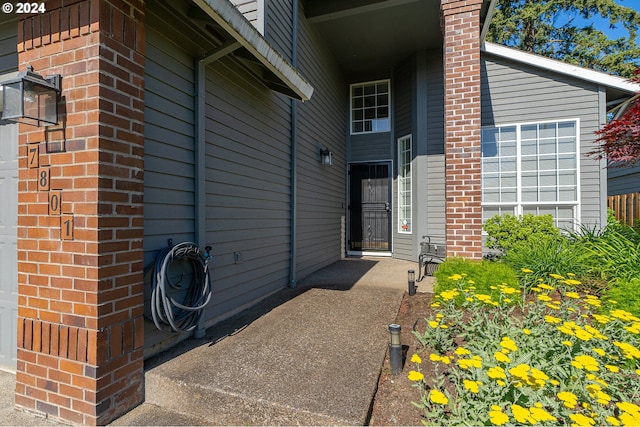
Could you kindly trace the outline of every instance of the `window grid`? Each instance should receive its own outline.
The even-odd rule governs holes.
[[[375,81],[351,85],[351,134],[383,132],[390,132],[390,84],[389,80]]]
[[[398,232],[408,234],[412,233],[412,180],[411,176],[412,138],[410,134],[406,136],[398,139]]]
[[[482,177],[483,221],[496,214],[511,213],[519,216],[525,213],[552,214],[558,226],[574,228],[579,217],[578,119],[573,120],[522,124],[484,128],[482,134]]]

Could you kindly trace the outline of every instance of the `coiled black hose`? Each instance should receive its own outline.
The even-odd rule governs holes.
[[[212,293],[212,287],[209,276],[208,264],[209,254],[205,256],[195,243],[183,242],[174,246],[165,248],[158,254],[155,260],[152,277],[151,312],[154,324],[160,330],[167,333],[186,332],[194,330],[198,325],[205,307],[211,299]],[[187,263],[191,270],[181,274],[175,283],[169,273],[169,269],[173,262]],[[184,280],[186,276],[190,276],[191,280]]]

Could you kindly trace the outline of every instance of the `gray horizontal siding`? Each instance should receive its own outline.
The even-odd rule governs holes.
[[[429,235],[440,241],[444,241],[445,233],[445,172],[444,149],[444,92],[442,54],[441,50],[427,51],[426,67],[427,89],[427,154],[426,159],[427,183],[420,183],[422,192],[426,192],[426,208],[421,206],[421,214],[426,216],[426,231],[423,235]]]
[[[636,166],[631,168],[610,168],[607,170],[608,176],[608,195],[613,195],[633,193],[640,192],[640,166]]]
[[[585,224],[600,224],[603,213],[601,199],[601,192],[606,190],[606,183],[601,181],[601,165],[585,154],[592,149],[595,138],[594,133],[599,127],[601,110],[599,88],[594,84],[500,59],[484,54],[482,62],[482,126],[515,123],[580,118],[581,159],[580,163],[581,183],[581,222]]]
[[[341,242],[342,219],[344,215],[346,154],[345,139],[345,107],[348,103],[345,90],[346,84],[329,50],[323,43],[313,25],[307,23],[302,4],[299,11],[298,67],[302,75],[309,80],[315,90],[311,100],[304,103],[297,103],[297,181],[298,185],[297,206],[297,240],[296,244],[297,256],[296,262],[298,279],[302,279],[310,273],[339,259],[342,251]],[[330,167],[322,167],[319,158],[319,145],[334,152],[334,165]]]
[[[375,161],[389,159],[393,157],[393,151],[392,136],[390,132],[374,133],[350,135],[350,143],[349,162]]]
[[[394,161],[392,187],[392,207],[391,211],[392,219],[391,223],[393,239],[393,251],[394,257],[405,259],[413,259],[413,246],[417,223],[414,210],[412,221],[412,234],[398,233],[398,166],[397,143],[398,139],[413,132],[414,100],[416,96],[414,82],[415,76],[414,69],[415,65],[413,58],[409,58],[396,66],[394,70],[393,83],[393,115],[395,136],[393,146],[393,157]],[[412,204],[416,209],[416,191],[418,187],[416,180],[417,152],[416,148],[417,140],[412,134],[412,154],[414,158],[411,166],[413,195]]]
[[[168,238],[176,242],[194,240],[194,206],[195,202],[194,187],[194,105],[193,94],[194,88],[192,58],[161,31],[148,27],[146,35],[145,100],[145,264],[150,263],[157,251],[166,246]]]
[[[224,58],[206,69],[206,153],[205,157],[206,193],[206,242],[213,247],[213,269],[214,297],[206,316],[209,320],[219,318],[288,284],[290,247],[290,160],[290,146],[289,105],[288,100],[271,92],[253,77],[228,58]],[[243,258],[236,264],[236,252]]]
[[[13,18],[10,18],[3,14],[5,16],[0,16],[1,19],[0,24],[0,74],[4,74],[16,71],[18,67],[17,42],[17,19]]]
[[[268,0],[268,6],[266,10],[265,35],[268,42],[285,58],[290,61],[292,50],[292,33],[293,29],[292,20],[292,10],[293,0]]]

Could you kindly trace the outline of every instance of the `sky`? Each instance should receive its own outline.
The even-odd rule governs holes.
[[[609,25],[608,20],[604,19],[596,19],[596,28],[599,28],[612,38],[619,38],[617,37],[627,36],[627,31],[621,26],[623,25],[618,24],[616,29],[609,29]],[[623,6],[631,8],[640,11],[640,0],[616,0],[617,3]],[[581,19],[579,22],[585,22],[585,25],[589,23]],[[637,40],[640,44],[640,33]]]

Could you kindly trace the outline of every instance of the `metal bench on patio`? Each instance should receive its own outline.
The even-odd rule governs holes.
[[[421,281],[427,276],[433,276],[433,274],[437,269],[439,264],[445,260],[446,254],[446,244],[443,242],[432,242],[431,236],[423,236],[424,241],[420,243],[421,250],[419,256],[419,279],[416,281]]]

